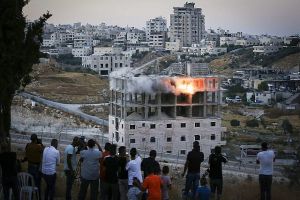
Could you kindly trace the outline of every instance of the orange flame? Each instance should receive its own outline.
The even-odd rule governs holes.
[[[177,79],[176,82],[176,89],[178,93],[190,94],[194,94],[196,92],[195,89],[193,81],[189,79]]]

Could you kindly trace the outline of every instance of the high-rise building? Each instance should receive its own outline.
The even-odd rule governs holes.
[[[193,3],[185,3],[184,7],[174,7],[174,14],[170,14],[170,41],[173,42],[177,40],[178,38],[181,42],[182,46],[191,46],[191,44],[196,43],[200,43],[200,41],[204,38],[205,26],[205,21],[204,17],[205,17],[202,13],[202,9],[200,8],[194,8],[195,4]]]
[[[155,33],[159,32],[159,33],[163,32],[167,32],[167,23],[166,19],[165,19],[161,17],[157,17],[153,19],[150,19],[150,20],[146,22],[146,40],[149,41],[151,33]]]

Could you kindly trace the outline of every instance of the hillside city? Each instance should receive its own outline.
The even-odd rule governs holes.
[[[203,168],[207,169],[209,156],[216,146],[221,146],[223,155],[229,160],[223,167],[225,180],[230,180],[224,190],[225,199],[258,199],[245,188],[255,188],[258,196],[258,186],[254,184],[258,174],[259,167],[256,163],[257,153],[261,151],[261,143],[266,141],[275,153],[273,180],[277,189],[284,185],[299,183],[300,171],[299,167],[300,151],[299,141],[300,137],[300,33],[285,36],[263,35],[254,35],[222,29],[211,29],[206,27],[206,19],[202,9],[188,2],[180,7],[174,7],[168,19],[160,16],[147,20],[143,29],[132,27],[123,27],[101,23],[97,25],[77,23],[56,25],[48,23],[44,26],[39,63],[34,65],[31,74],[31,83],[17,92],[11,109],[11,142],[14,149],[20,152],[24,151],[26,143],[30,141],[30,135],[34,133],[46,144],[50,144],[52,138],[58,139],[61,153],[76,135],[86,141],[92,138],[97,140],[102,148],[106,142],[137,149],[141,157],[147,157],[150,151],[156,149],[157,159],[161,164],[170,166],[174,180],[178,185],[178,193],[174,192],[172,199],[177,199],[185,182],[179,178],[188,153],[192,150],[194,141],[198,141],[204,156]],[[234,184],[241,180],[248,184],[237,193],[234,189]],[[297,199],[297,188],[290,192],[287,186],[283,193],[291,193],[290,199]],[[278,189],[274,199],[284,198]],[[230,198],[230,192],[234,192],[241,196],[234,198]],[[249,197],[242,197],[245,190]]]

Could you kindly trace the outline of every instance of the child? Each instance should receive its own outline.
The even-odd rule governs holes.
[[[205,177],[202,177],[200,180],[200,184],[201,186],[197,188],[196,193],[196,200],[209,200],[210,198],[210,190],[207,185],[207,181]]]
[[[148,190],[147,200],[161,200],[162,195],[161,194],[162,181],[159,175],[154,174],[154,169],[152,166],[148,168],[148,175],[145,179],[142,186],[142,190],[144,191]]]
[[[142,187],[139,185],[141,185],[138,179],[139,178],[134,177],[133,180],[132,187],[128,190],[127,197],[128,195],[128,200],[140,200],[142,195],[142,193],[140,189],[138,188]]]
[[[168,190],[171,189],[171,180],[168,174],[169,174],[169,168],[168,166],[164,166],[162,169],[162,173],[161,177],[162,183],[162,200],[169,200],[169,197]]]

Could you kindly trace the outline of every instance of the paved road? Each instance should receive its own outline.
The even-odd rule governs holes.
[[[43,98],[29,93],[24,92],[20,92],[19,95],[32,100],[40,103],[53,108],[61,110],[68,113],[76,115],[87,121],[92,121],[97,124],[101,125],[108,126],[108,121],[103,119],[101,119],[95,116],[92,116],[82,112],[79,108],[84,105],[106,105],[109,103],[97,104],[65,104],[49,100]]]

